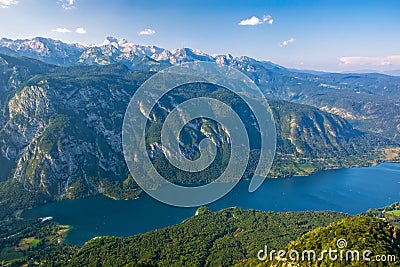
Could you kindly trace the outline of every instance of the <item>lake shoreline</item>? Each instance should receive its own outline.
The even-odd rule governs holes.
[[[353,165],[349,167],[337,167],[322,169],[317,169],[314,171],[303,174],[293,174],[285,176],[273,177],[267,177],[265,178],[266,180],[271,179],[284,179],[289,178],[304,177],[308,177],[315,174],[322,172],[333,170],[353,169],[354,168],[366,168],[371,167],[378,166],[385,163],[400,163],[400,159],[396,160],[390,161],[375,161],[371,163]],[[118,201],[136,200],[140,198],[142,194],[146,194],[143,190],[137,197],[133,198],[120,198],[106,194],[99,194],[91,196],[88,196],[88,198],[97,196],[102,195],[113,200]],[[252,178],[242,178],[241,181],[251,181]],[[204,185],[202,184],[200,185],[190,185],[193,186],[199,186]]]
[[[233,206],[254,210],[277,212],[306,211],[334,211],[353,215],[357,215],[371,208],[378,208],[400,200],[400,163],[384,163],[375,166],[323,171],[309,176],[289,177],[281,179],[267,179],[259,189],[253,193],[248,192],[249,181],[240,181],[231,192],[215,202],[205,206],[214,211],[218,211]],[[64,241],[68,244],[81,244],[94,237],[108,235],[124,237],[146,232],[177,224],[192,216],[196,213],[197,208],[180,208],[167,205],[157,201],[143,193],[140,198],[135,200],[122,201],[110,199],[103,195],[81,199],[53,202],[39,207],[24,211],[22,215],[23,219],[33,219],[48,216],[54,217],[54,221],[72,227]]]

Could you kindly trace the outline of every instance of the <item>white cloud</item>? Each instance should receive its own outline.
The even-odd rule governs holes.
[[[146,29],[145,29],[139,32],[138,34],[141,35],[152,35],[156,33],[156,31],[152,29],[148,29],[150,28]]]
[[[245,26],[253,26],[260,25],[266,23],[270,24],[270,25],[274,23],[274,19],[269,15],[266,15],[261,19],[255,16],[250,17],[252,18],[245,19],[239,22],[238,25]]]
[[[71,33],[72,31],[66,28],[59,28],[61,27],[51,30],[54,32],[61,33]],[[75,29],[75,32],[79,34],[86,34],[87,32],[85,28],[79,27]]]
[[[76,0],[58,0],[58,2],[61,6],[64,9],[69,10],[74,8],[75,6],[75,4]]]
[[[351,66],[364,67],[377,67],[396,66],[400,66],[400,55],[391,55],[393,56],[377,57],[344,57],[340,58],[340,61],[341,65]]]
[[[14,5],[18,3],[18,0],[0,0],[0,8],[8,8],[12,5]]]
[[[280,44],[281,47],[284,47],[290,44],[295,42],[296,40],[293,38],[289,38],[291,39],[286,40],[281,43]]]
[[[85,28],[79,27],[80,28],[76,28],[75,32],[79,34],[86,34],[87,32]]]
[[[71,31],[69,29],[65,28],[57,28],[52,30],[53,32],[62,33],[70,33]]]

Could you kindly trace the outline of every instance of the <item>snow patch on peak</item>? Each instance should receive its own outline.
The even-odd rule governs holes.
[[[171,65],[197,61],[214,62],[224,65],[232,66],[236,66],[240,69],[247,69],[248,64],[262,64],[272,68],[278,66],[264,62],[260,62],[247,56],[243,56],[234,58],[231,54],[221,55],[210,55],[198,49],[182,48],[171,51],[155,46],[145,46],[132,43],[125,39],[108,36],[103,43],[90,45],[71,44],[49,38],[37,37],[32,39],[18,40],[13,40],[5,38],[0,39],[0,48],[8,48],[2,50],[4,53],[15,56],[16,54],[37,59],[52,64],[67,66],[76,65],[82,65],[122,63],[133,69],[140,67],[139,69],[151,69],[156,65],[166,67]]]

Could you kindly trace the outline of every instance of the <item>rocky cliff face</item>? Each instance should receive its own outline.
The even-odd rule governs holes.
[[[15,78],[24,67],[15,65],[6,70],[10,73],[8,80],[3,79],[4,85],[2,95],[6,101],[2,108],[1,150],[3,158],[10,162],[16,164],[15,169],[10,172],[10,177],[23,183],[27,189],[34,187],[40,187],[52,196],[60,196],[68,194],[68,190],[78,178],[84,181],[89,192],[95,193],[101,191],[100,179],[120,180],[127,177],[127,171],[122,157],[121,136],[121,128],[124,110],[136,85],[132,83],[128,84],[118,81],[112,81],[114,77],[104,77],[96,79],[96,70],[89,76],[82,75],[64,77],[69,71],[46,76],[32,76],[26,80],[19,80]],[[114,72],[127,72],[126,68],[122,66],[117,66]]]

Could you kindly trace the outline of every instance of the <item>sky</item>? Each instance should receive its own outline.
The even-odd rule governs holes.
[[[400,70],[400,0],[327,0],[323,1],[307,0],[146,0],[19,0],[0,0],[0,38],[23,39],[32,38],[37,36],[48,37],[70,43],[101,44],[107,35],[126,39],[130,42],[145,45],[154,45],[171,50],[184,47],[201,50],[209,54],[231,54],[235,56],[246,55],[260,60],[271,61],[286,67],[327,71]]]

